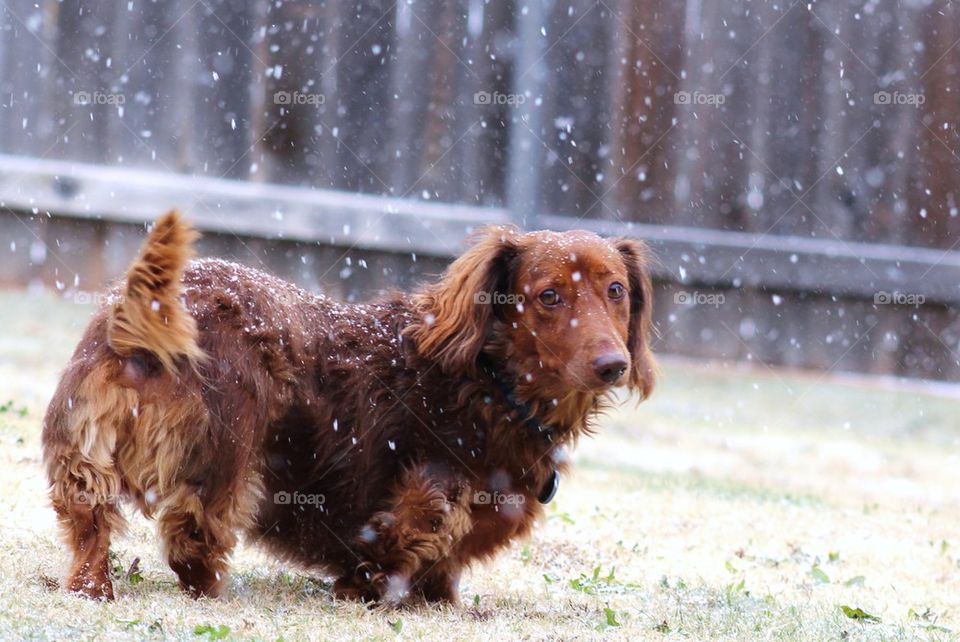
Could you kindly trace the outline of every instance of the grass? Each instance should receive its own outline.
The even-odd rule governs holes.
[[[467,575],[462,586],[464,605],[457,609],[419,606],[374,610],[330,599],[328,578],[308,576],[245,547],[236,553],[228,596],[195,602],[181,594],[160,557],[151,524],[136,516],[130,534],[114,543],[118,600],[110,604],[93,603],[63,593],[57,585],[68,561],[45,498],[38,437],[44,406],[91,310],[48,297],[0,292],[0,501],[0,639],[355,639],[651,639],[753,640],[890,639],[953,640],[960,629],[960,450],[960,396],[919,386],[731,366],[667,363],[653,400],[637,408],[628,405],[604,419],[598,437],[584,441],[574,455],[576,466],[533,538]]]

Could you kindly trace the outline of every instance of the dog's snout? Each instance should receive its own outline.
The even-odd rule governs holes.
[[[614,384],[623,376],[628,364],[624,356],[619,353],[608,353],[596,358],[593,363],[593,369],[597,376],[603,381],[608,384]]]

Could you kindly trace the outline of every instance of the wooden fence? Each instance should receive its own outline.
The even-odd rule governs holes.
[[[947,2],[887,3],[725,3],[612,0],[528,3],[436,0],[392,2],[52,1],[7,0],[0,13],[0,202],[8,209],[0,227],[12,240],[4,280],[20,283],[37,278],[69,288],[77,264],[87,280],[105,279],[121,261],[124,225],[148,219],[168,205],[178,205],[241,260],[270,263],[309,286],[330,288],[347,297],[369,296],[381,282],[409,283],[456,253],[465,230],[485,222],[511,220],[527,227],[582,227],[648,238],[660,256],[658,318],[664,352],[959,380],[960,218],[957,213],[960,37],[959,11]],[[365,252],[392,265],[351,291],[348,260]],[[71,242],[77,255],[72,268],[53,264]],[[97,269],[82,267],[91,256],[107,257]]]

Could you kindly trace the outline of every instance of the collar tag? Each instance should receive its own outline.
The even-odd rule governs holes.
[[[554,498],[558,492],[560,479],[559,474],[556,468],[554,468],[550,476],[542,488],[538,497],[539,504],[549,504]]]

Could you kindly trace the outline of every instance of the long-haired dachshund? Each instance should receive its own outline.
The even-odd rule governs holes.
[[[67,367],[45,417],[42,443],[52,502],[73,556],[66,587],[90,598],[113,599],[108,552],[111,537],[125,528],[118,503],[128,500],[157,522],[166,557],[183,589],[195,596],[218,596],[225,584],[229,557],[241,534],[285,560],[336,577],[335,596],[390,602],[412,593],[430,601],[457,602],[460,573],[468,563],[489,557],[529,531],[554,493],[566,464],[560,450],[590,431],[591,418],[608,402],[610,388],[622,383],[647,398],[654,383],[654,363],[649,347],[652,300],[644,244],[631,239],[605,240],[590,232],[521,232],[507,227],[486,228],[436,282],[379,304],[346,306],[257,271],[221,260],[189,260],[196,233],[173,211],[159,219],[109,304],[96,313]]]

